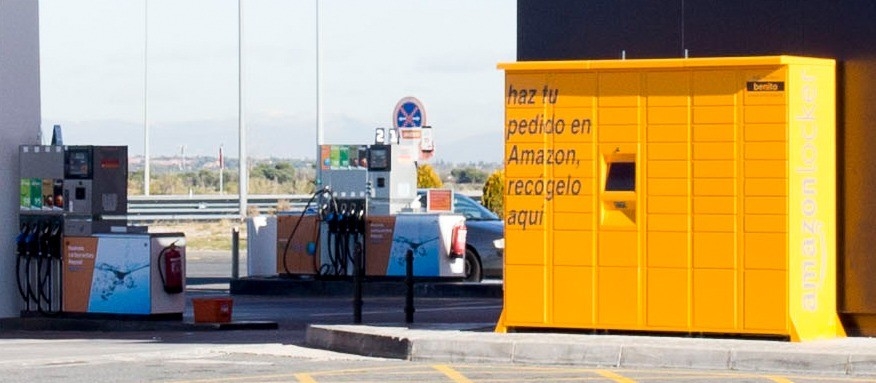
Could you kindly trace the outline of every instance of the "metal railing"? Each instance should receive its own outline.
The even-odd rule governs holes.
[[[132,222],[174,220],[209,220],[236,219],[240,218],[239,201],[239,195],[196,195],[192,196],[178,195],[157,195],[147,196],[137,195],[128,197],[128,220]],[[260,214],[267,214],[275,212],[282,200],[292,210],[302,210],[312,195],[304,194],[293,195],[250,195],[247,199],[249,208],[257,209]]]
[[[128,210],[127,219],[131,222],[168,221],[189,220],[209,220],[240,219],[239,196],[235,195],[153,195],[149,196],[135,195],[128,195]],[[312,196],[311,194],[286,194],[282,195],[249,195],[247,204],[250,209],[257,209],[260,214],[272,214],[278,210],[278,206],[282,203],[284,208],[293,211],[301,211]],[[480,193],[461,192],[477,199],[481,197]]]

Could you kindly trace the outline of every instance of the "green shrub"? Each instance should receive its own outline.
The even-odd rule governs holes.
[[[429,164],[418,165],[417,172],[417,188],[439,188],[443,186],[443,183],[438,175],[435,171]]]
[[[504,172],[500,169],[491,174],[487,179],[484,185],[483,190],[482,202],[484,206],[492,211],[501,217],[504,215],[503,206],[504,182]]]

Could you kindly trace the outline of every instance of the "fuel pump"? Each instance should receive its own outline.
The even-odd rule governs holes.
[[[181,319],[185,304],[185,242],[183,233],[148,233],[146,227],[127,226],[127,148],[123,146],[35,146],[21,145],[19,150],[20,204],[19,218],[20,229],[15,241],[15,273],[22,304],[22,315],[91,314],[147,315]]]

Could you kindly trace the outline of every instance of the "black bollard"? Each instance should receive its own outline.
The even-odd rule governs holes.
[[[406,267],[406,276],[405,281],[407,289],[406,293],[405,310],[405,317],[406,323],[413,323],[413,318],[415,310],[414,305],[414,288],[413,265],[413,249],[408,249],[405,255]]]
[[[239,279],[239,232],[240,231],[239,227],[234,227],[232,230],[232,272],[231,279]]]
[[[353,258],[354,262],[354,297],[353,301],[354,317],[354,324],[362,324],[362,313],[363,301],[362,286],[363,272],[362,268],[363,252],[361,247],[357,244],[355,247],[355,253]]]

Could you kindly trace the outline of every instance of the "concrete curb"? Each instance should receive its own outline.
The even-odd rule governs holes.
[[[182,332],[224,330],[270,330],[279,329],[276,321],[234,321],[223,323],[199,323],[185,322],[181,320],[130,320],[75,318],[51,317],[32,317],[30,318],[0,318],[0,330],[13,331],[70,331],[93,332],[136,332],[177,331]]]
[[[803,343],[793,343],[781,341],[729,339],[538,333],[504,334],[443,329],[437,330],[396,327],[337,325],[309,325],[306,334],[306,344],[311,347],[361,355],[431,362],[519,363],[555,365],[577,365],[589,367],[698,369],[841,375],[876,376],[876,339],[862,338],[844,338]]]
[[[353,282],[349,280],[302,280],[274,277],[246,277],[230,280],[230,294],[235,295],[258,295],[310,297],[315,296],[353,296]],[[418,297],[443,298],[471,297],[484,298],[503,298],[503,288],[501,283],[479,283],[423,281],[414,283],[414,294]],[[404,296],[406,292],[406,287],[403,280],[372,280],[363,282],[363,295],[368,296]]]

